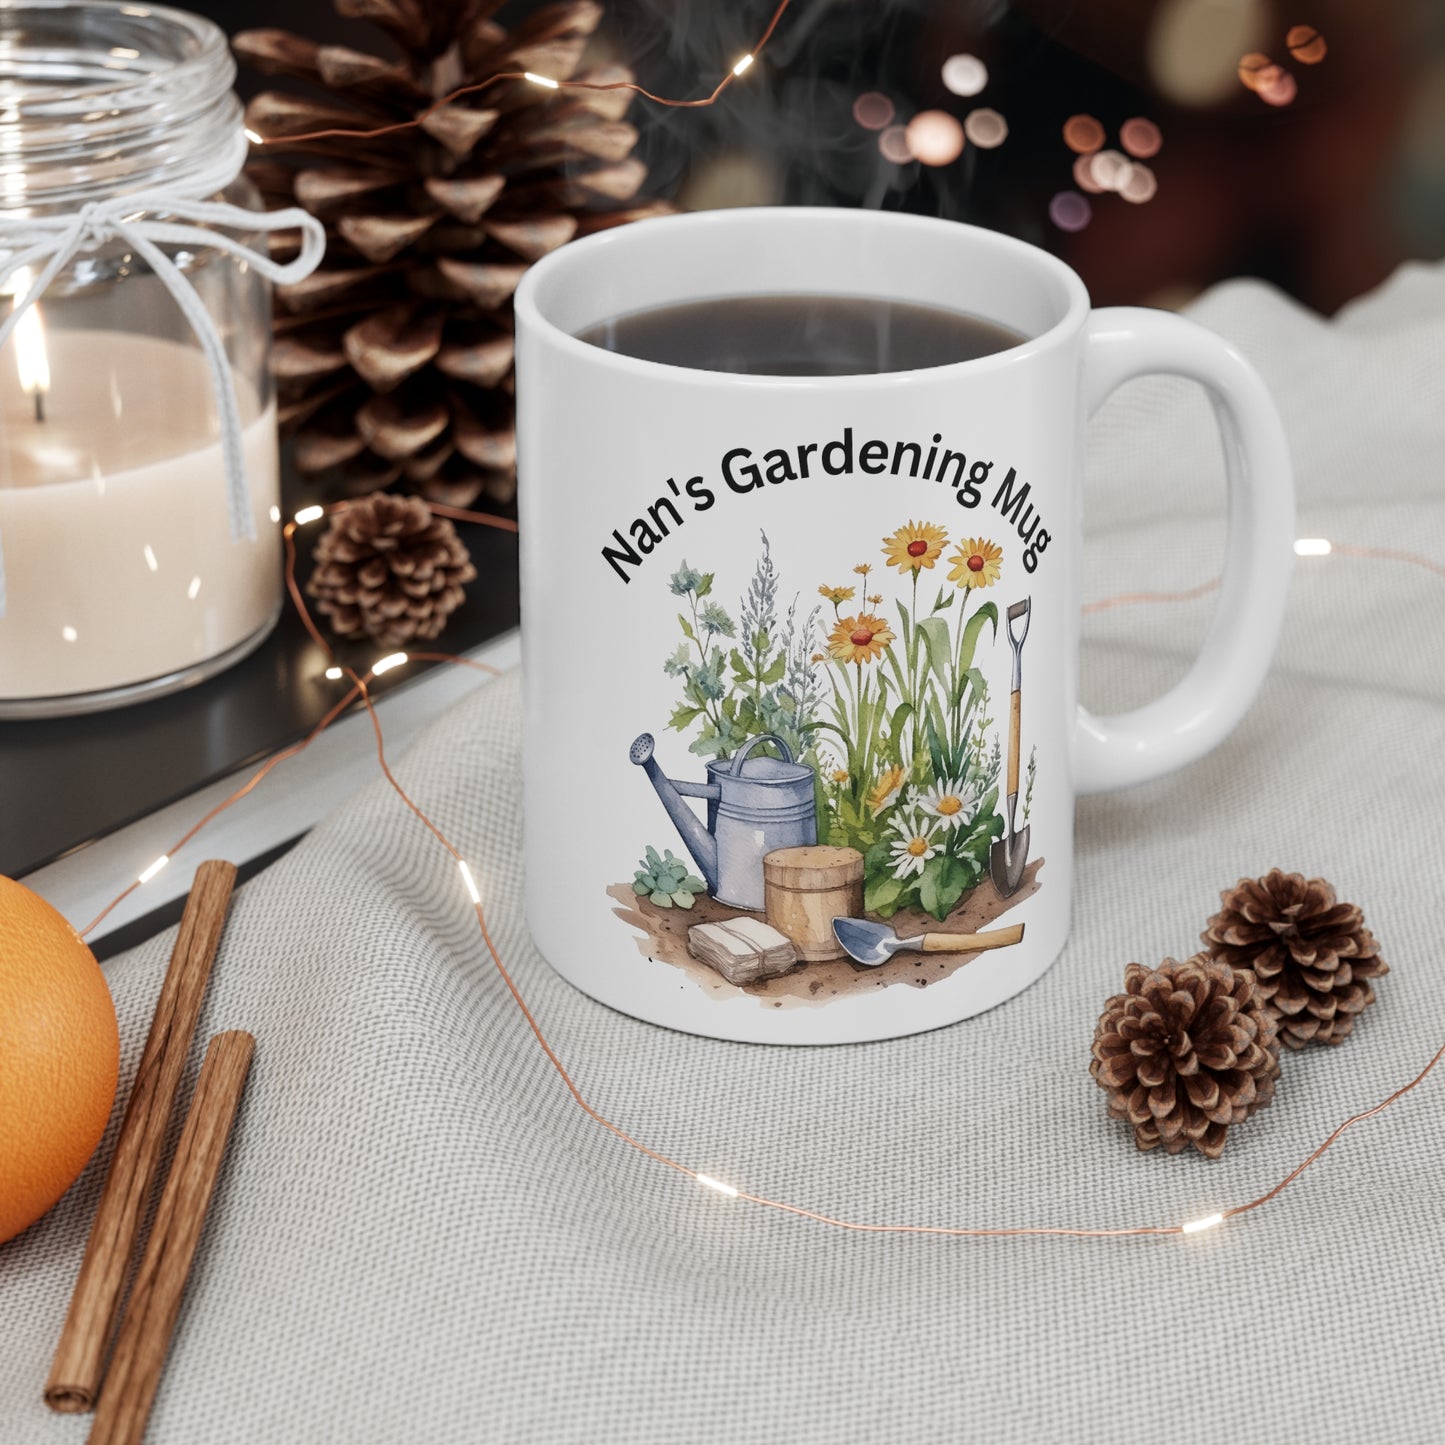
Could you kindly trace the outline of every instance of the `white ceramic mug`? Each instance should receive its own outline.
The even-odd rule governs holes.
[[[725,1039],[786,1043],[866,1041],[948,1025],[1007,999],[1042,975],[1069,932],[1075,795],[1149,780],[1200,757],[1234,728],[1265,676],[1282,619],[1294,538],[1290,463],[1278,416],[1256,372],[1221,338],[1170,313],[1091,307],[1082,281],[1058,259],[1011,238],[949,222],[865,211],[751,208],[642,221],[565,246],[530,269],[517,293],[518,440],[524,658],[526,914],[538,948],[562,975],[594,998],[643,1020]],[[1230,538],[1216,613],[1194,669],[1163,698],[1123,716],[1095,717],[1077,706],[1086,419],[1122,381],[1156,371],[1181,374],[1209,389],[1225,440]],[[818,377],[738,375],[649,363],[581,342],[577,333],[620,314],[711,298],[784,293],[879,297],[972,313],[1023,334],[1023,344],[976,360],[900,373]]]

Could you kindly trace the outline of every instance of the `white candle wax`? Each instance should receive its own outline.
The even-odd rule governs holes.
[[[0,623],[0,701],[66,696],[132,685],[182,671],[265,633],[279,606],[279,498],[275,408],[260,409],[254,390],[238,379],[245,459],[257,540],[232,542],[212,376],[198,349],[138,334],[51,330],[45,336],[51,384],[44,400],[45,420],[37,420],[33,397],[22,389],[14,357],[0,352],[0,532],[8,583],[8,607]]]

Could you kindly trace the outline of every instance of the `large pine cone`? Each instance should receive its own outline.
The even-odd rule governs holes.
[[[341,638],[365,636],[385,646],[403,646],[417,639],[434,639],[464,598],[464,584],[477,576],[466,548],[448,519],[434,517],[424,500],[379,493],[350,503],[336,512],[314,548],[315,567],[306,589]]]
[[[1241,879],[1234,889],[1222,893],[1222,909],[1211,918],[1202,937],[1210,956],[1235,967],[1253,970],[1261,994],[1278,1023],[1282,1042],[1294,1050],[1312,1042],[1337,1045],[1351,1034],[1356,1016],[1376,998],[1369,981],[1389,971],[1358,906],[1338,902],[1333,887],[1323,878],[1308,879],[1276,869],[1261,879]]]
[[[1147,1152],[1161,1145],[1171,1155],[1191,1146],[1211,1159],[1224,1149],[1228,1130],[1271,1102],[1279,1069],[1277,1031],[1251,975],[1198,955],[1181,963],[1167,958],[1154,971],[1132,962],[1125,971],[1125,992],[1110,999],[1097,1025],[1089,1071],[1109,1096],[1109,1114],[1132,1124],[1137,1148]]]
[[[630,91],[556,91],[518,80],[498,83],[434,111],[420,126],[369,139],[336,138],[290,144],[285,137],[327,128],[370,129],[414,118],[443,96],[495,73],[530,70],[557,79],[572,79],[603,10],[596,0],[578,0],[541,9],[510,32],[491,19],[501,0],[333,0],[341,16],[374,22],[389,36],[396,58],[383,58],[276,30],[243,31],[233,42],[240,58],[261,71],[311,83],[311,94],[265,93],[248,105],[246,122],[268,142],[247,171],[272,205],[299,204],[322,220],[329,234],[326,259],[312,277],[279,290],[274,360],[284,429],[295,436],[295,462],[304,475],[340,477],[342,492],[358,495],[400,482],[433,499],[467,507],[480,495],[505,504],[515,493],[512,383],[514,290],[529,264],[575,236],[669,208],[655,204],[616,209],[634,198],[647,172],[632,154],[638,132],[622,119],[632,99]],[[601,63],[576,77],[599,83],[631,80],[628,70]]]

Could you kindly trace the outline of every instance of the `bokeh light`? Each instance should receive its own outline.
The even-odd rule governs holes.
[[[1316,64],[1323,60],[1327,53],[1326,42],[1318,30],[1310,25],[1302,24],[1291,27],[1286,36],[1286,43],[1293,58],[1300,63],[1309,65]]]
[[[991,108],[983,107],[971,111],[964,120],[963,129],[968,142],[981,149],[992,149],[1002,145],[1008,135],[1008,126],[1004,117],[997,111]]]
[[[855,122],[864,129],[875,131],[881,131],[893,121],[895,113],[894,104],[889,97],[877,92],[868,92],[858,96],[853,103],[852,111]]]
[[[1118,188],[1119,193],[1126,201],[1136,204],[1144,204],[1155,197],[1158,187],[1157,179],[1151,167],[1136,161],[1129,168],[1129,174]]]
[[[884,129],[879,136],[878,142],[879,150],[886,159],[897,164],[904,164],[914,159],[909,146],[905,126],[891,125]]]
[[[971,54],[955,54],[943,63],[941,75],[944,86],[953,94],[970,98],[980,93],[988,83],[988,71],[983,61]]]
[[[1076,191],[1066,190],[1056,194],[1049,203],[1049,216],[1055,226],[1067,232],[1078,232],[1085,228],[1092,218],[1092,208],[1087,198]]]
[[[1099,194],[1105,189],[1094,181],[1092,173],[1093,155],[1079,155],[1075,160],[1073,167],[1073,176],[1076,186],[1082,191],[1092,194]]]
[[[1108,149],[1097,152],[1090,159],[1090,174],[1095,184],[1103,191],[1120,191],[1127,182],[1133,167],[1127,158],[1119,150]]]
[[[1157,155],[1162,146],[1162,135],[1157,125],[1146,118],[1137,117],[1125,120],[1120,129],[1120,140],[1123,150],[1133,157],[1140,159],[1147,159]]]
[[[1297,83],[1293,75],[1282,67],[1274,66],[1259,78],[1255,92],[1269,105],[1279,107],[1289,106],[1297,96]]]
[[[1240,56],[1259,48],[1274,25],[1269,6],[1260,0],[1160,0],[1153,13],[1146,45],[1147,67],[1159,91],[1173,103],[1204,108],[1225,99],[1235,86]]]
[[[905,130],[906,146],[911,155],[923,164],[934,167],[945,166],[956,160],[963,150],[965,142],[964,128],[954,116],[945,111],[933,109],[920,112],[909,122]]]
[[[1070,117],[1064,124],[1063,135],[1066,145],[1077,154],[1086,155],[1098,150],[1104,143],[1106,136],[1103,125],[1091,115],[1079,114]]]
[[[1251,52],[1241,56],[1237,70],[1239,82],[1251,90],[1256,90],[1261,75],[1268,71],[1276,68],[1268,55],[1260,52]]]

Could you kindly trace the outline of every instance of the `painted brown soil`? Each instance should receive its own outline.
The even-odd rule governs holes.
[[[740,987],[728,983],[710,967],[691,957],[687,950],[688,929],[697,924],[743,916],[740,911],[701,895],[691,909],[660,908],[635,894],[630,884],[621,883],[606,890],[619,905],[613,912],[644,935],[636,940],[643,956],[677,966],[701,987],[722,997],[744,993],[771,1001],[778,1007],[825,1003],[833,998],[897,984],[922,988],[942,980],[980,955],[979,951],[941,954],[901,952],[879,967],[864,967],[847,959],[799,964],[786,974]],[[957,910],[941,924],[920,910],[902,909],[890,921],[902,938],[929,932],[966,934],[980,931],[1039,889],[1038,874],[1045,860],[1039,858],[1028,865],[1019,889],[1008,899],[1001,898],[987,877],[967,896]]]

